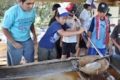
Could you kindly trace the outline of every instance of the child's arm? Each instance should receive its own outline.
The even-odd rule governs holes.
[[[81,27],[78,31],[65,31],[62,29],[61,29],[57,31],[60,35],[65,36],[71,36],[75,35],[80,34],[84,31],[85,31],[85,29]]]
[[[86,46],[88,48],[89,48],[91,44],[89,40],[88,39]],[[91,39],[91,36],[92,32],[88,31],[88,35]]]
[[[78,33],[77,38],[76,51],[78,49],[80,40],[80,33],[79,35]],[[77,32],[79,29],[81,28],[77,28]]]
[[[93,18],[91,22],[90,26],[88,30],[88,36],[91,38],[94,27],[94,19],[96,18]],[[91,44],[89,40],[88,40],[86,45],[87,47],[88,48],[89,48]]]
[[[113,37],[112,39],[111,37],[111,39],[113,43],[119,50],[120,52],[120,46]]]
[[[74,14],[73,16],[73,23],[71,24],[73,24],[70,29],[72,31],[76,31],[76,23],[75,18],[77,21],[77,18]]]
[[[70,31],[75,31],[76,29],[76,22],[74,20],[72,27],[71,26]]]

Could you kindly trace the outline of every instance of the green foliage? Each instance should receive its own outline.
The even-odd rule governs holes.
[[[0,0],[0,24],[2,21],[3,17],[6,10],[9,9],[9,8],[17,3],[17,0]],[[1,27],[1,26],[0,25],[0,27]]]
[[[55,2],[36,2],[34,6],[34,7],[36,10],[36,18],[35,25],[36,27],[47,28],[48,24],[50,20],[53,16],[52,9],[53,4],[55,4]],[[4,13],[7,9],[16,4],[17,4],[17,0],[0,0],[0,24],[3,18],[4,14]],[[81,11],[82,11],[83,7],[82,3],[75,3],[77,6],[77,13],[78,17]]]
[[[49,3],[51,2],[44,2],[42,3],[35,3],[35,7],[37,12],[37,16],[35,24],[35,26],[42,27],[43,29],[43,25],[45,27],[47,27],[49,22],[53,15],[52,12],[52,8],[53,4],[56,4],[53,2]],[[77,7],[77,16],[79,16],[81,11],[82,11],[83,8],[83,4],[81,3],[75,3]]]
[[[77,7],[77,11],[76,14],[78,18],[80,14],[83,9],[83,3],[75,3]]]
[[[0,0],[0,17],[3,16],[4,16],[4,12],[9,8],[17,3],[17,1],[15,0]]]
[[[52,11],[52,7],[54,3],[54,2],[49,3],[51,2],[44,2],[42,3],[35,3],[35,6],[37,14],[36,16],[37,18],[36,19],[35,26],[42,27],[44,26],[45,28],[47,26],[52,16],[53,16]]]

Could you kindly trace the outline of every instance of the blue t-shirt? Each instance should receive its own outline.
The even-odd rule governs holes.
[[[100,39],[98,41],[96,38],[96,17],[92,17],[94,18],[92,20],[89,28],[88,31],[92,32],[91,37],[91,39],[96,46],[97,48],[101,49],[106,48],[106,45],[104,44],[106,37],[106,24],[105,20],[100,20]],[[110,25],[109,27],[109,34],[110,32]],[[92,44],[91,47],[93,47]]]
[[[62,26],[56,21],[54,21],[47,30],[43,37],[41,39],[39,43],[39,46],[47,49],[53,49],[55,47],[55,43],[59,38],[60,36],[58,32],[57,31],[61,29],[65,29],[63,30],[70,28],[70,27],[66,25],[66,24]]]
[[[14,6],[9,9],[5,12],[5,15],[2,23],[2,27],[8,29],[11,35],[15,41],[25,41],[29,39],[30,37],[30,29],[31,25],[35,22],[35,16],[36,12],[35,9],[33,9],[29,12],[23,10],[20,6],[20,4],[18,4]]]

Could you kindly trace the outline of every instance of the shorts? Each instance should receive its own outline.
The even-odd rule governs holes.
[[[85,41],[82,39],[81,39],[79,43],[79,48],[83,48],[87,49]]]
[[[71,52],[71,53],[75,54],[76,52],[76,43],[68,43],[62,42],[62,55],[66,55]]]
[[[88,55],[97,55],[98,54],[96,50],[94,49],[96,48],[91,48],[91,46],[88,50]],[[98,47],[98,50],[103,54],[101,55],[106,56],[106,48],[99,49]]]
[[[86,44],[87,40],[86,36],[82,37],[82,35],[80,35],[80,37],[79,48],[83,48],[87,49]],[[86,42],[84,40],[85,38]],[[83,38],[84,38],[84,39],[83,40]]]
[[[38,49],[38,61],[42,61],[47,60],[56,59],[57,58],[57,54],[55,48],[51,49],[49,49],[43,48],[39,46]]]

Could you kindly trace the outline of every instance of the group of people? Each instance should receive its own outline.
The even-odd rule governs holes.
[[[93,0],[87,0],[85,4],[84,3],[84,8],[79,17],[76,17],[76,14],[77,8],[75,4],[71,2],[64,8],[62,7],[58,4],[53,5],[54,16],[51,18],[48,29],[41,39],[38,44],[38,61],[49,60],[58,58],[62,58],[63,59],[68,57],[69,55],[70,57],[77,56],[77,58],[80,54],[81,49],[84,48],[86,49],[86,55],[97,55],[96,51],[87,38],[83,33],[83,32],[87,32],[89,37],[104,56],[106,56],[106,50],[109,46],[110,21],[109,20],[106,16],[106,14],[108,10],[108,5],[102,1],[99,5],[97,11],[98,9],[98,14],[90,20],[89,11],[93,9],[91,8],[96,8],[94,4]],[[7,38],[7,58],[8,66],[12,66],[20,64],[20,63],[22,56],[24,56],[26,63],[33,62],[34,60],[34,44],[37,43],[37,38],[34,27],[35,18],[35,14],[36,14],[35,10],[33,7],[35,0],[19,0],[19,4],[16,5],[12,7],[5,12],[4,18],[2,24],[2,30],[4,34]],[[116,49],[114,53],[114,56],[120,59],[120,36],[119,32],[120,30],[119,26],[120,25],[116,26],[111,36],[113,42],[116,47]],[[33,39],[31,39],[30,32],[33,34]]]

